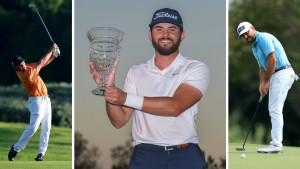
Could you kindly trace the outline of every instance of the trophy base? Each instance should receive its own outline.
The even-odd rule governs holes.
[[[92,90],[92,94],[99,96],[104,96],[104,92],[106,88],[103,86],[101,86],[96,89]]]

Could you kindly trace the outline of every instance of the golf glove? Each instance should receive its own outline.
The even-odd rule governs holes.
[[[60,56],[60,51],[58,47],[57,48],[53,53],[54,56],[56,57]]]

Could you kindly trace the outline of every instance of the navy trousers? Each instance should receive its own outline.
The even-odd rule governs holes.
[[[129,169],[206,169],[205,158],[200,148],[197,144],[189,144],[187,147],[177,148],[177,146],[169,146],[167,147],[148,144],[140,144],[136,146],[135,145],[135,149],[130,161]]]

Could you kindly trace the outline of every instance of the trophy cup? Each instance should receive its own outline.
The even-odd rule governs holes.
[[[122,41],[124,34],[123,32],[117,29],[109,27],[95,27],[87,31],[87,36],[90,42],[91,42],[89,46],[90,48],[90,52],[89,56],[95,70],[98,73],[100,82],[96,85],[99,87],[93,90],[92,89],[92,93],[96,95],[104,96],[104,92],[106,88],[107,82],[108,77],[110,74],[114,69],[119,59],[120,47],[119,43]]]

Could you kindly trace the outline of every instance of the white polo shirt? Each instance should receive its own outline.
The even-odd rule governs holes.
[[[186,83],[200,90],[203,95],[208,86],[209,80],[209,69],[207,65],[197,60],[194,60],[188,57],[182,56],[179,52],[179,54],[172,63],[162,71],[155,66],[155,54],[152,59],[144,63],[131,67],[127,75],[124,86],[124,90],[125,92],[141,96],[150,97],[158,97],[167,96],[172,97],[174,93],[181,83]],[[195,122],[198,112],[198,102],[177,117],[162,116],[152,115],[143,111],[135,110],[134,114],[132,131],[133,139],[134,139],[133,146],[143,143],[165,146],[176,145],[187,143],[198,143],[199,135],[198,137],[197,128]]]

